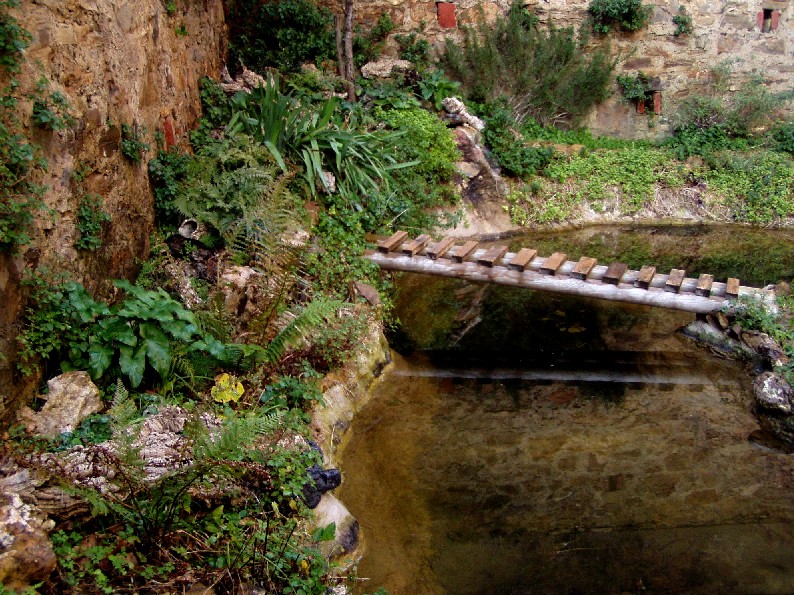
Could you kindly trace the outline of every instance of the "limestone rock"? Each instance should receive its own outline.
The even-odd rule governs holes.
[[[17,493],[5,493],[0,496],[0,570],[0,584],[11,590],[21,590],[28,586],[47,579],[56,566],[56,559],[47,534],[53,527],[52,521],[44,521],[34,516],[31,507],[23,502]]]
[[[785,379],[772,372],[764,372],[755,379],[753,383],[753,390],[756,401],[763,408],[788,414],[792,413],[792,397],[794,397],[794,391]]]
[[[367,283],[357,281],[353,283],[358,294],[365,298],[374,308],[380,305],[380,297],[376,289]]]
[[[453,97],[447,97],[442,102],[442,106],[447,113],[459,116],[463,123],[473,128],[478,131],[484,130],[485,126],[484,122],[477,117],[469,113],[465,105],[460,99]]]
[[[360,529],[358,521],[338,499],[329,493],[324,493],[314,512],[315,527],[325,527],[335,522],[336,530],[333,540],[320,543],[320,549],[327,558],[332,559],[344,555],[351,555],[359,545],[359,533]]]
[[[773,367],[784,366],[789,363],[789,358],[784,352],[782,348],[770,337],[766,334],[761,332],[749,330],[744,330],[741,337],[742,342],[766,359]]]
[[[19,421],[25,425],[29,431],[49,437],[56,437],[63,433],[74,431],[82,421],[92,414],[101,411],[103,406],[99,390],[85,371],[75,371],[63,374],[52,379],[48,383],[49,392],[46,396],[47,402],[38,414],[26,406],[21,409],[18,416]]]
[[[365,64],[361,69],[361,75],[366,79],[389,78],[398,74],[405,74],[414,70],[414,65],[410,61],[397,59],[388,58]]]

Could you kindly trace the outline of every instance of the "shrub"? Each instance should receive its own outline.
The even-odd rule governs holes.
[[[649,99],[649,95],[651,90],[649,78],[641,71],[634,75],[617,75],[616,80],[621,89],[624,98],[628,101],[639,103],[643,103]]]
[[[774,128],[772,130],[770,135],[774,142],[774,149],[778,151],[790,153],[789,154],[794,156],[794,121],[788,121],[780,124]]]
[[[446,125],[433,114],[421,108],[414,108],[387,110],[389,111],[376,110],[375,117],[383,120],[390,127],[402,133],[396,146],[399,161],[418,161],[412,171],[424,177],[430,183],[448,181],[454,171],[454,163],[460,160],[460,155],[453,137]]]
[[[483,134],[484,143],[490,148],[493,156],[506,174],[526,179],[544,169],[553,156],[553,149],[546,147],[527,147],[522,136],[513,130],[516,123],[509,110],[504,105],[492,104],[485,107],[488,111],[485,115],[486,127]]]
[[[230,4],[229,16],[230,58],[229,63],[235,65],[242,63],[256,71],[263,72],[266,67],[275,67],[282,71],[294,71],[307,62],[318,62],[335,57],[335,41],[330,10],[318,7],[312,0],[279,0],[268,2],[257,0],[233,0]]]
[[[415,31],[405,35],[395,35],[394,39],[397,41],[400,49],[400,58],[411,62],[416,66],[417,70],[423,70],[429,65],[430,59],[430,45],[427,40],[419,36],[421,32]]]
[[[180,184],[185,178],[187,171],[187,166],[192,158],[173,149],[169,151],[159,151],[156,157],[150,160],[148,165],[149,177],[154,196],[155,217],[159,225],[172,225],[180,223],[177,219],[178,211],[174,206],[174,202],[180,194]]]
[[[755,137],[754,129],[769,125],[775,114],[775,108],[781,104],[784,99],[771,95],[759,77],[753,77],[747,81],[733,97],[724,96],[722,79],[727,75],[719,72],[710,95],[692,95],[683,100],[677,109],[673,121],[673,136],[670,141],[678,158],[682,159],[695,154],[702,155],[726,149],[743,150],[761,141]]]
[[[636,31],[646,26],[653,10],[653,5],[642,5],[642,0],[591,0],[588,10],[593,20],[593,27],[596,32],[603,33],[608,33],[612,25],[618,25],[623,31]]]
[[[514,2],[506,16],[497,18],[492,24],[481,19],[476,29],[467,29],[462,47],[448,39],[443,59],[448,74],[461,82],[469,97],[480,102],[505,97],[519,122],[530,116],[545,124],[561,122],[575,123],[585,116],[593,106],[606,98],[615,62],[602,49],[584,52],[586,39],[575,36],[572,29],[540,29],[519,2]]]
[[[694,29],[693,24],[692,17],[689,15],[684,6],[679,6],[677,14],[672,18],[673,22],[676,26],[674,33],[675,36],[688,35],[692,33]]]

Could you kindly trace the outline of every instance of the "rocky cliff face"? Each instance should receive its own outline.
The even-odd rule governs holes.
[[[59,91],[65,96],[76,124],[62,131],[43,130],[28,125],[33,102],[22,101],[19,110],[29,137],[41,146],[49,168],[41,183],[48,187],[44,200],[52,215],[40,214],[32,243],[15,256],[0,254],[0,394],[0,416],[7,414],[12,396],[21,396],[24,380],[15,375],[15,338],[23,305],[19,281],[24,272],[44,268],[69,271],[93,291],[108,292],[110,279],[130,276],[136,268],[135,260],[146,256],[153,223],[152,200],[145,163],[154,153],[156,131],[162,131],[169,142],[185,146],[188,132],[201,112],[197,81],[206,74],[218,78],[225,49],[225,26],[222,0],[177,0],[168,6],[162,0],[23,0],[21,7],[11,12],[32,36],[19,79],[23,98],[39,80],[47,80],[47,92]],[[77,208],[84,194],[98,194],[110,221],[103,226],[101,247],[96,252],[75,249]],[[137,165],[121,155],[122,124],[132,126],[152,148]]]
[[[590,45],[609,43],[612,54],[618,58],[617,74],[635,74],[639,69],[650,77],[658,77],[661,84],[661,114],[656,118],[638,114],[633,106],[622,101],[616,84],[614,95],[595,111],[587,123],[594,133],[634,138],[656,136],[667,131],[672,108],[684,97],[694,92],[702,92],[708,80],[711,67],[728,62],[739,80],[753,73],[761,75],[771,92],[789,91],[794,73],[794,36],[792,0],[645,0],[644,4],[653,5],[653,11],[648,28],[632,33],[613,31],[607,36],[593,36]],[[442,48],[446,37],[460,38],[462,27],[476,22],[481,13],[489,19],[509,8],[512,0],[458,0],[446,2],[427,0],[370,0],[355,2],[356,21],[371,25],[385,12],[398,26],[397,34],[423,29],[423,34],[437,48]],[[588,17],[587,8],[591,0],[525,0],[524,5],[538,17],[541,23],[552,23],[558,27],[580,27]],[[690,34],[676,36],[674,20],[680,6],[692,19],[692,30]],[[337,8],[341,3],[335,0],[322,0],[328,7]]]

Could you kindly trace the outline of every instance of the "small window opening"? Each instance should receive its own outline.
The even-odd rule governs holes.
[[[763,8],[763,17],[761,31],[765,33],[772,31],[773,9]]]

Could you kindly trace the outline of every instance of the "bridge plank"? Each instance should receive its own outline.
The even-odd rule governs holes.
[[[622,277],[628,268],[627,264],[619,262],[613,262],[608,267],[602,278],[602,282],[613,285],[618,285]]]
[[[427,248],[425,253],[427,257],[433,260],[443,256],[450,248],[452,248],[455,242],[454,238],[447,237],[440,241],[433,244]]]
[[[710,294],[714,279],[713,275],[703,273],[699,276],[695,291],[695,294],[699,296],[708,297]]]
[[[545,260],[539,271],[544,274],[553,275],[565,261],[567,256],[565,253],[555,252]]]
[[[383,253],[389,253],[399,248],[408,237],[408,233],[404,231],[397,231],[387,239],[381,240],[377,242],[378,250]]]
[[[476,250],[479,242],[473,241],[468,241],[461,246],[456,247],[451,254],[451,259],[455,262],[461,263]]]
[[[728,278],[726,284],[725,295],[730,298],[738,298],[740,282],[738,278]]]
[[[537,250],[534,249],[522,248],[513,258],[508,264],[508,268],[522,272],[524,271],[526,266],[534,259],[537,254]]]
[[[655,275],[656,271],[656,266],[644,266],[640,269],[638,277],[634,284],[636,288],[637,287],[643,289],[648,289]]]
[[[570,275],[576,279],[585,280],[597,263],[597,259],[589,257],[583,256],[579,260]]]
[[[495,246],[487,250],[478,260],[478,264],[489,267],[493,267],[496,261],[503,257],[507,252],[509,246],[503,245]]]
[[[665,291],[673,292],[678,293],[685,276],[686,271],[683,269],[672,269],[667,280],[665,284]]]
[[[412,257],[414,256],[430,241],[431,237],[426,234],[422,234],[413,240],[403,247],[403,253]]]

